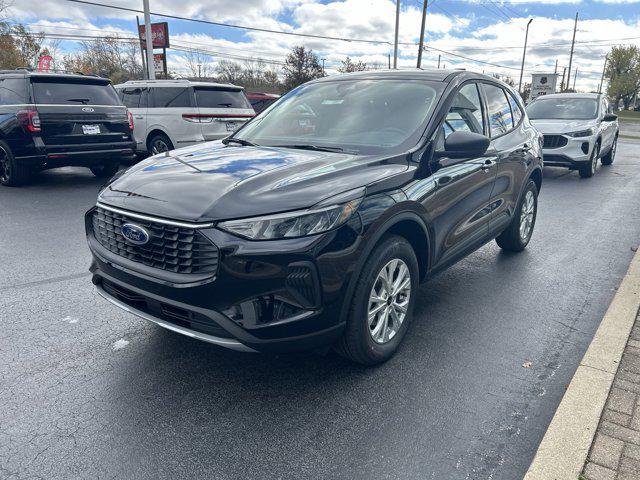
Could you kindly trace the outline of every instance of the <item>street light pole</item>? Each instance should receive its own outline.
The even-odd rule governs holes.
[[[608,61],[608,55],[606,55],[602,74],[601,80],[599,84],[598,93],[602,93],[602,91],[604,79],[605,74]]]
[[[393,69],[397,69],[398,46],[399,28],[400,5],[400,0],[396,0],[396,8],[395,29],[394,52]]]
[[[524,46],[523,53],[521,69],[520,76],[518,91],[522,96],[522,84],[524,68],[526,55],[526,51],[528,38],[528,34],[530,25],[533,20],[533,18],[532,18],[528,21],[526,29]]]
[[[145,38],[147,58],[148,80],[155,80],[155,66],[153,52],[153,47],[151,26],[150,13],[149,0],[143,0],[144,17],[145,25]]]
[[[576,13],[574,27],[573,38],[571,46],[570,56],[568,69],[567,74],[567,78],[565,88],[567,90],[569,89],[570,79],[571,76],[572,64],[574,52],[575,41],[577,28],[578,17],[578,13]]]

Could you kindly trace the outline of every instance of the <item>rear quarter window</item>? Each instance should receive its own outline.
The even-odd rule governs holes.
[[[111,84],[102,82],[74,81],[63,79],[32,79],[32,85],[35,103],[42,104],[71,105],[121,105],[121,102],[115,90]]]
[[[242,90],[236,90],[213,88],[195,88],[196,105],[200,108],[230,108],[251,109],[252,107]]]
[[[4,105],[23,104],[28,103],[27,81],[23,78],[8,78],[6,79],[0,80],[0,105]]]
[[[507,100],[505,91],[500,87],[490,84],[483,84],[487,100],[487,107],[492,138],[508,132],[513,129],[513,121],[510,104]]]

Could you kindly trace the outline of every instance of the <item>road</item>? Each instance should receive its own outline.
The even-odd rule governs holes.
[[[621,143],[615,165],[600,168],[593,179],[580,179],[576,172],[546,168],[536,229],[529,247],[523,254],[503,254],[493,242],[421,287],[414,323],[398,355],[381,367],[369,369],[350,364],[336,356],[243,354],[224,350],[162,330],[120,311],[99,298],[93,290],[87,269],[90,258],[83,232],[83,214],[95,200],[100,183],[86,170],[69,168],[40,174],[28,188],[0,190],[0,478],[186,478],[501,479],[521,478],[630,261],[640,238],[640,144]]]

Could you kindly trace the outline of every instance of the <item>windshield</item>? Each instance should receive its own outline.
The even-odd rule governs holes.
[[[585,120],[597,118],[598,104],[597,100],[588,98],[546,98],[534,101],[527,106],[527,111],[528,115],[531,120],[540,119],[562,119]]]
[[[300,87],[284,97],[275,105],[251,122],[236,134],[236,138],[257,144],[273,146],[296,145],[327,147],[366,154],[384,153],[390,150],[399,150],[416,144],[445,84],[438,82],[395,80],[344,80],[316,83]]]
[[[194,89],[195,91],[196,103],[199,108],[228,108],[251,109],[251,106],[242,90],[234,90],[215,88],[204,88],[198,87]]]
[[[120,99],[111,84],[100,82],[88,82],[85,80],[81,82],[57,79],[40,79],[32,81],[35,102],[40,104],[71,105],[121,105]]]

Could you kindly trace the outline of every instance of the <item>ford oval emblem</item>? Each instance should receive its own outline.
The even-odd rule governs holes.
[[[148,232],[144,228],[134,224],[127,223],[121,226],[121,233],[124,238],[129,242],[136,245],[143,245],[149,242],[150,237]]]
[[[82,111],[87,113],[91,113],[95,111],[94,108],[89,107],[86,107],[82,108]]]

